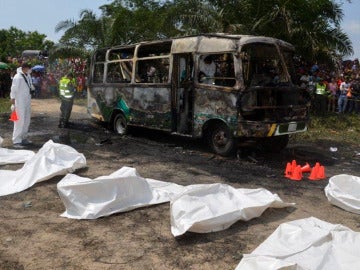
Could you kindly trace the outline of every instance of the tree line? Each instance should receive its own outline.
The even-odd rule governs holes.
[[[340,28],[344,15],[341,0],[221,0],[115,0],[99,7],[101,13],[98,17],[92,10],[82,10],[78,20],[65,20],[58,23],[55,28],[56,32],[64,32],[58,44],[49,44],[42,35],[36,32],[28,33],[30,41],[43,39],[39,48],[50,47],[55,51],[64,53],[64,48],[72,48],[73,52],[85,48],[86,52],[97,48],[121,44],[127,44],[147,40],[152,40],[204,33],[220,33],[262,35],[278,38],[289,42],[295,45],[297,54],[307,61],[330,62],[334,63],[346,55],[352,55],[353,49],[349,36]],[[0,57],[3,56],[4,49],[10,51],[9,40],[6,47],[0,46]],[[4,43],[3,35],[7,35],[6,30],[0,30],[0,40]],[[25,41],[20,47],[29,46]],[[14,33],[16,29],[11,29],[7,32]],[[11,35],[6,38],[11,39]]]

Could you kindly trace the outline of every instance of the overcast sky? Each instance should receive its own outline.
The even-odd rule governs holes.
[[[55,26],[61,21],[69,19],[79,20],[80,10],[89,9],[99,15],[101,11],[97,8],[102,5],[111,3],[113,1],[105,0],[34,0],[30,1],[18,0],[0,0],[0,29],[8,29],[12,26],[24,31],[35,31],[47,35],[47,39],[57,42],[64,32],[55,33]],[[360,58],[360,0],[353,0],[351,5],[345,1],[343,6],[345,15],[342,25],[343,30],[348,34],[353,44],[355,54],[348,58]]]

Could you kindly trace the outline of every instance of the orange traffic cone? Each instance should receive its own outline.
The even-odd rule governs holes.
[[[10,118],[9,120],[14,122],[18,120],[19,120],[19,119],[15,110],[11,113]]]
[[[315,165],[312,169],[310,175],[308,179],[311,180],[319,180],[318,175],[319,173],[320,163],[318,162],[317,161]]]
[[[292,171],[292,166],[290,162],[288,162],[286,166],[285,172],[284,173],[285,177],[290,178],[292,174],[293,170]]]
[[[302,167],[301,168],[302,173],[306,173],[311,172],[311,168],[309,164],[310,163],[305,163],[307,164]]]
[[[292,180],[298,181],[302,180],[302,175],[301,166],[299,165],[298,164],[293,172],[292,176],[289,178]]]
[[[320,179],[324,179],[326,178],[325,173],[325,168],[322,164],[321,166],[319,166],[317,178],[320,180]]]

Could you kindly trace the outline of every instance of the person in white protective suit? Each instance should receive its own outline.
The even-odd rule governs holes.
[[[17,73],[14,77],[12,81],[10,96],[11,102],[11,110],[14,111],[15,110],[18,117],[18,121],[14,121],[14,126],[12,139],[14,148],[22,148],[32,143],[26,139],[28,132],[30,124],[31,112],[31,93],[34,89],[32,84],[30,75],[31,71],[31,66],[27,63],[23,63],[22,66],[17,69]]]

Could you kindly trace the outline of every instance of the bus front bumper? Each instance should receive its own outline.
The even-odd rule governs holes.
[[[305,121],[288,122],[282,123],[266,123],[260,122],[244,121],[240,121],[238,130],[236,133],[236,137],[268,137],[284,135],[298,133],[307,131],[307,122]]]

